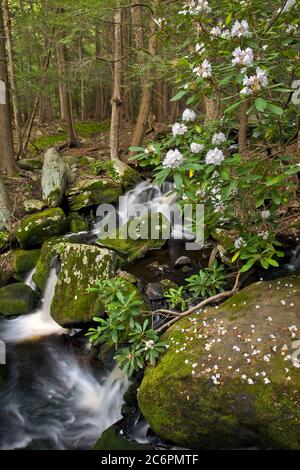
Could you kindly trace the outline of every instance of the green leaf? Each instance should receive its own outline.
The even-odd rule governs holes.
[[[257,260],[257,258],[253,258],[249,259],[247,263],[240,269],[240,273],[242,273],[248,271],[254,264]]]
[[[268,102],[267,109],[267,110],[276,115],[282,115],[284,113],[284,109],[274,104]]]
[[[255,101],[255,106],[258,111],[263,112],[264,112],[267,106],[268,106],[268,102],[264,98],[258,97]]]
[[[133,152],[144,152],[145,149],[143,147],[139,147],[131,146],[133,147],[129,147],[129,150]]]
[[[186,95],[186,90],[180,90],[170,101],[172,102],[180,100],[182,97]]]
[[[238,251],[238,253],[237,251],[233,257],[232,257],[231,261],[232,263],[236,261],[240,255],[240,251]]]

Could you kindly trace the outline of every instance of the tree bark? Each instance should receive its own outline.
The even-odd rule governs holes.
[[[77,146],[77,140],[75,128],[74,123],[72,107],[71,96],[68,78],[68,73],[67,56],[66,47],[64,43],[60,43],[57,48],[57,58],[59,75],[60,79],[61,89],[61,101],[62,111],[61,113],[64,117],[66,123],[68,138],[68,145],[71,147]]]
[[[117,8],[114,15],[114,60],[113,83],[113,90],[111,103],[112,107],[111,121],[110,138],[110,146],[111,158],[114,162],[119,160],[119,132],[121,112],[122,107],[121,90],[122,64],[121,59],[122,47],[121,40],[122,42],[121,29],[121,9]]]
[[[7,64],[5,42],[2,13],[2,9],[0,7],[0,171],[10,176],[14,176],[16,172],[16,167],[14,155],[13,136],[12,129],[10,103],[7,68]]]
[[[21,117],[19,107],[15,74],[14,63],[14,57],[12,35],[11,22],[9,9],[8,0],[2,0],[3,13],[4,27],[5,31],[8,65],[8,72],[10,83],[11,96],[14,120],[18,145],[20,144],[22,133],[21,126],[22,128]]]
[[[101,79],[101,62],[100,58],[101,52],[101,41],[99,25],[96,23],[95,38],[96,63],[96,78],[95,99],[95,103],[94,118],[99,121],[102,119],[103,99],[103,93]]]
[[[206,97],[204,98],[205,110],[205,121],[208,122],[214,120],[218,120],[220,111],[218,99],[216,98],[210,98]]]
[[[88,119],[88,109],[86,93],[85,86],[84,74],[83,65],[83,43],[82,34],[80,34],[78,48],[79,57],[80,65],[80,85],[81,107],[81,120],[83,121],[87,121]]]
[[[1,176],[0,174],[0,230],[7,228],[8,228],[9,222],[11,215],[11,210],[9,200],[8,198],[6,189]]]
[[[148,71],[144,74],[144,78],[142,80],[142,96],[137,120],[135,128],[132,137],[131,146],[139,146],[142,144],[144,137],[151,106],[151,102],[153,94],[151,79],[151,71],[148,67]],[[151,58],[155,56],[157,52],[157,48],[156,27],[155,23],[152,18],[150,21],[150,34],[148,46],[149,53]],[[158,0],[151,0],[151,7],[154,15],[157,10],[158,4]],[[140,47],[141,45],[139,42],[136,47]],[[139,6],[134,8],[140,8]]]

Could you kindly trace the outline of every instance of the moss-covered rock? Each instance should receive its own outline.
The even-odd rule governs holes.
[[[180,320],[167,331],[163,338],[169,343],[169,347],[156,366],[148,368],[139,391],[138,398],[141,410],[154,431],[163,438],[182,446],[199,449],[228,448],[238,448],[251,445],[283,449],[300,449],[300,373],[293,360],[293,355],[299,347],[295,341],[299,337],[300,321],[299,303],[300,299],[300,275],[269,282],[260,282],[245,288],[217,309],[211,308]]]
[[[89,229],[89,225],[86,219],[77,212],[71,212],[68,216],[68,220],[70,227],[70,231],[74,233],[78,233],[81,232],[86,231]]]
[[[68,229],[68,223],[65,214],[61,208],[54,208],[30,215],[22,219],[19,227],[16,233],[16,237],[21,248],[31,248],[40,247],[44,241],[50,238],[66,233]]]
[[[108,237],[101,237],[97,240],[97,244],[116,251],[130,262],[142,257],[149,251],[162,248],[166,242],[167,238],[165,235],[168,232],[169,222],[161,213],[158,214],[146,215],[130,221],[119,228],[111,232]]]
[[[120,264],[120,260],[114,252],[94,246],[81,244],[76,244],[66,243],[60,253],[61,267],[51,306],[51,313],[54,319],[62,325],[70,323],[85,322],[90,321],[97,314],[101,313],[102,307],[99,294],[94,292],[87,292],[87,289],[93,287],[98,279],[107,279],[114,276]]]
[[[18,274],[23,274],[28,272],[32,270],[36,265],[40,255],[40,249],[30,250],[26,250],[18,249],[13,252],[13,259],[14,271]]]
[[[29,159],[22,159],[18,161],[18,165],[21,169],[29,171],[41,170],[43,165],[43,163],[42,159],[37,158],[31,158]]]
[[[8,316],[27,314],[31,312],[37,305],[38,301],[38,297],[35,291],[32,290],[28,285],[21,283],[16,283],[0,288],[0,314]]]
[[[152,449],[152,446],[144,444],[140,444],[129,440],[123,435],[121,433],[117,426],[118,425],[114,425],[104,431],[102,435],[96,443],[93,449],[94,450],[145,450]]]
[[[46,206],[44,202],[37,199],[28,199],[24,201],[23,205],[25,210],[27,214],[31,214],[42,211]]]
[[[111,204],[117,202],[119,197],[123,192],[121,185],[113,180],[106,178],[94,178],[90,179],[85,179],[75,183],[66,193],[69,205],[70,211],[77,211],[83,208],[106,203]]]
[[[44,157],[44,161],[42,171],[42,176],[41,183],[42,187],[43,199],[49,207],[56,207],[60,205],[62,201],[68,182],[68,170],[66,164],[60,155],[55,148],[50,148],[46,153]]]

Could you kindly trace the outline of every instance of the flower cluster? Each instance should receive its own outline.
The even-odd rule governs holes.
[[[184,161],[184,157],[178,149],[174,149],[176,150],[169,150],[167,153],[165,158],[163,162],[163,166],[164,168],[175,169],[182,165]]]
[[[235,240],[234,245],[236,249],[241,249],[241,248],[246,246],[246,244],[245,240],[241,237],[240,237]]]
[[[236,20],[232,27],[231,32],[231,37],[236,37],[240,38],[245,37],[249,38],[252,37],[252,33],[251,33],[249,25],[246,19],[241,21]]]
[[[191,122],[195,121],[196,117],[196,113],[192,110],[188,109],[185,109],[182,115],[182,120],[186,122]]]
[[[210,62],[206,59],[202,62],[202,65],[197,67],[193,69],[193,71],[198,77],[207,78],[211,77],[212,73],[212,66]]]
[[[233,54],[232,64],[235,65],[239,65],[247,67],[251,66],[253,63],[254,57],[253,50],[249,47],[245,49],[244,50],[239,47],[234,50],[232,56]]]
[[[185,15],[189,14],[193,15],[197,15],[203,13],[209,13],[211,12],[211,8],[207,0],[188,0],[188,2],[184,5],[184,9],[180,11],[179,10],[179,14]]]
[[[191,142],[190,148],[191,152],[195,154],[199,154],[200,153],[204,150],[205,146],[204,144],[192,143]]]
[[[267,73],[263,70],[261,68],[257,67],[256,71],[256,75],[253,75],[249,77],[245,75],[243,82],[244,87],[241,91],[241,94],[248,95],[261,91],[262,88],[266,88],[268,85],[268,78]]]
[[[216,147],[217,148],[208,151],[206,155],[205,160],[206,164],[212,164],[217,166],[222,164],[221,163],[224,161],[225,157],[224,153],[220,149]]]
[[[218,133],[215,133],[212,138],[212,144],[215,145],[219,145],[223,143],[227,140],[225,134],[222,132]]]
[[[175,137],[179,135],[184,135],[187,131],[187,127],[183,124],[178,123],[174,123],[172,127],[172,133],[174,137]]]

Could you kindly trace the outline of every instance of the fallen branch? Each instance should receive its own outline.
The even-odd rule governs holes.
[[[202,301],[198,305],[194,306],[182,313],[175,312],[170,310],[162,309],[157,310],[152,314],[157,314],[164,313],[162,314],[173,316],[174,318],[166,323],[156,330],[157,333],[160,333],[173,324],[179,320],[201,309],[211,303],[218,301],[222,299],[231,297],[239,290],[240,284],[240,277],[241,273],[238,273],[232,290],[219,293]]]

